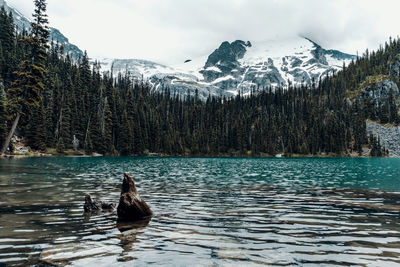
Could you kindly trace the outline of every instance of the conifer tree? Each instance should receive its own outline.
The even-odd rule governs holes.
[[[27,48],[27,57],[19,64],[17,72],[15,73],[16,79],[12,82],[11,87],[8,91],[10,104],[15,117],[13,125],[5,141],[0,154],[3,155],[6,150],[18,124],[21,116],[31,116],[34,109],[38,109],[40,107],[41,97],[41,92],[43,91],[44,87],[46,71],[45,63],[47,58],[47,40],[49,36],[48,23],[46,12],[46,0],[35,0],[35,10],[33,16],[34,20],[31,24],[32,28],[32,33],[28,36],[24,38]]]
[[[15,40],[15,28],[11,11],[8,16],[3,6],[0,10],[0,51],[1,49],[0,58],[0,77],[2,77],[5,85],[8,88],[10,84],[10,80],[12,75],[13,70],[15,70],[15,64],[16,66],[15,57],[15,52],[14,48]]]
[[[31,114],[29,123],[28,123],[26,132],[25,136],[27,140],[27,144],[34,150],[46,151],[46,123],[45,112],[43,102],[40,102],[38,108],[34,109]]]
[[[4,70],[6,69],[4,55],[3,56],[3,51],[1,41],[0,39],[0,78],[4,77],[3,73],[3,69]]]
[[[71,147],[73,135],[80,141],[80,146],[90,153],[136,155],[151,152],[175,155],[181,154],[204,155],[241,155],[246,154],[255,155],[284,153],[319,154],[324,152],[342,155],[356,151],[362,154],[362,148],[368,144],[373,148],[372,155],[384,155],[388,150],[380,146],[376,138],[367,138],[365,119],[379,120],[383,122],[400,123],[397,90],[389,92],[388,99],[379,100],[369,97],[360,97],[359,90],[362,83],[369,80],[377,81],[379,76],[387,77],[398,84],[400,75],[396,69],[389,66],[400,61],[400,40],[394,41],[375,52],[367,53],[336,73],[331,73],[310,87],[305,85],[252,91],[249,96],[243,96],[243,92],[234,98],[211,97],[202,102],[198,91],[184,98],[166,88],[156,90],[144,82],[133,82],[130,75],[101,75],[98,62],[91,66],[87,52],[76,63],[68,55],[64,55],[62,46],[55,44],[47,52],[47,19],[45,13],[45,1],[37,0],[31,34],[15,33],[11,15],[0,9],[0,76],[4,81],[7,98],[0,99],[0,112],[6,104],[12,112],[0,113],[0,129],[6,127],[14,129],[18,126],[18,133],[25,137],[32,148],[42,149],[44,145],[56,147],[59,153]],[[1,120],[4,116],[8,116],[6,125]]]
[[[3,83],[0,81],[0,143],[1,145],[4,141],[6,137],[7,133],[7,101],[6,94],[5,92]]]
[[[104,130],[103,141],[105,145],[105,149],[102,154],[109,154],[114,155],[115,153],[115,148],[113,142],[113,128],[112,113],[109,106],[108,102],[106,100],[105,117],[105,121]]]

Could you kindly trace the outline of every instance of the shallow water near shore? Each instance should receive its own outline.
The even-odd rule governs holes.
[[[106,157],[102,158],[32,158],[8,160],[0,160],[0,264],[23,266],[46,264],[74,266],[142,266],[150,265],[189,266],[273,265],[278,266],[351,266],[400,266],[400,159],[390,158],[375,159],[363,158],[247,159],[167,158],[153,158]],[[130,172],[135,180],[140,193],[154,211],[154,216],[149,220],[137,222],[131,225],[117,224],[115,211],[91,214],[83,214],[84,193],[88,192],[95,198],[118,203],[123,172]]]

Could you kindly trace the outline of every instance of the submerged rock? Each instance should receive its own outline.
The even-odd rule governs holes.
[[[137,190],[133,179],[129,173],[124,173],[124,177],[119,204],[117,209],[118,219],[121,220],[133,220],[131,221],[142,219],[152,215],[152,212],[150,208],[144,200],[142,200]]]
[[[93,200],[90,194],[86,193],[85,198],[84,211],[87,212],[97,211],[113,209],[115,208],[115,204],[113,203],[108,203],[106,202]]]

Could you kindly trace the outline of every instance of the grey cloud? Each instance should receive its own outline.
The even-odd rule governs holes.
[[[345,52],[354,53],[363,51],[368,47],[374,50],[390,36],[397,36],[400,28],[396,13],[400,8],[400,1],[395,0],[313,0],[167,0],[57,0],[49,0],[49,13],[52,23],[78,45],[96,56],[135,58],[144,58],[166,63],[176,63],[188,58],[207,54],[212,51],[223,41],[241,39],[255,41],[282,38],[295,35],[304,35],[329,48],[341,49]],[[30,0],[9,0],[25,10],[32,5]]]

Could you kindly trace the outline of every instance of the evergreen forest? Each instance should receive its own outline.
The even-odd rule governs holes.
[[[82,58],[75,59],[64,53],[63,46],[50,40],[45,1],[36,0],[31,32],[17,31],[11,14],[2,9],[0,13],[0,123],[0,145],[12,150],[14,146],[7,143],[11,133],[23,137],[26,143],[32,150],[45,152],[52,149],[61,154],[68,150],[72,150],[74,137],[78,141],[77,148],[87,154],[96,153],[104,155],[148,155],[221,156],[272,156],[277,154],[294,155],[348,155],[352,153],[361,154],[364,147],[370,147],[372,156],[383,156],[388,153],[375,137],[366,132],[366,120],[395,124],[400,124],[398,97],[391,92],[387,101],[377,102],[370,98],[360,96],[364,85],[388,78],[399,84],[399,73],[393,70],[400,56],[400,40],[391,40],[374,52],[367,51],[360,57],[338,72],[328,74],[325,78],[308,85],[285,88],[255,88],[249,96],[238,95],[232,98],[210,97],[204,101],[200,100],[197,94],[182,97],[168,87],[156,91],[145,81],[134,81],[127,75],[102,74],[100,66],[97,62],[91,62],[86,52]]]

